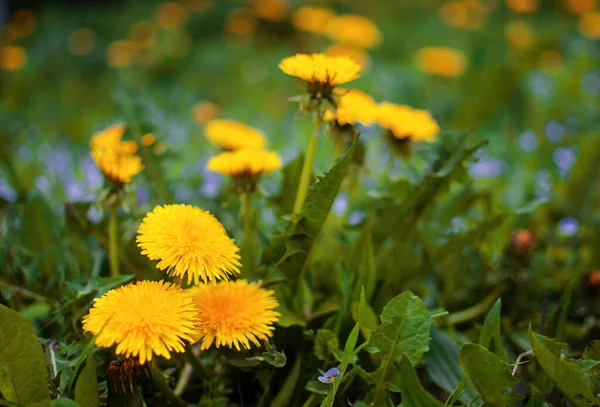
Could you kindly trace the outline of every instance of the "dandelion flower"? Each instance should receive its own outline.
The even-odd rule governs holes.
[[[174,204],[173,205],[157,206],[145,216],[138,230],[137,242],[142,254],[147,256],[152,260],[160,260],[156,267],[162,270],[166,270],[169,275],[183,278],[187,276],[187,283],[214,282],[220,279],[228,279],[230,275],[239,273],[240,262],[239,249],[227,235],[225,230],[221,223],[209,212],[190,205]]]
[[[363,48],[372,48],[378,45],[381,40],[381,36],[379,30],[373,21],[360,15],[349,14],[335,17],[329,20],[327,26],[327,32],[330,38],[338,42]]]
[[[207,164],[207,169],[226,175],[233,177],[249,177],[253,178],[265,173],[273,171],[281,168],[281,159],[277,154],[271,151],[260,149],[253,149],[249,148],[232,151],[227,151],[211,158]]]
[[[418,66],[422,71],[430,74],[448,77],[454,77],[462,75],[466,69],[466,58],[462,52],[454,49],[441,47],[425,47],[418,51],[416,55],[416,61]]]
[[[327,99],[331,98],[331,93],[334,87],[351,81],[360,77],[361,66],[354,61],[346,57],[335,57],[319,53],[317,54],[298,54],[284,59],[280,62],[279,67],[285,74],[303,79],[306,83],[308,92],[313,98],[318,99],[322,98]]]
[[[252,7],[254,12],[257,16],[266,20],[276,22],[281,22],[285,20],[289,11],[289,5],[287,0],[252,0]]]
[[[382,102],[378,107],[375,117],[375,121],[382,126],[390,130],[396,139],[409,139],[413,141],[423,141],[430,142],[435,141],[440,129],[437,123],[427,111],[413,108],[403,105],[398,105],[386,102]]]
[[[365,50],[361,48],[340,43],[335,43],[325,49],[324,53],[329,56],[346,57],[354,61],[360,65],[362,71],[367,70],[371,63],[370,58],[368,54]]]
[[[600,38],[600,11],[594,11],[585,13],[580,17],[578,25],[579,29],[583,36],[587,38],[592,39]]]
[[[170,352],[184,352],[184,342],[193,342],[199,325],[198,316],[193,297],[189,293],[171,283],[148,281],[141,281],[108,291],[105,295],[97,299],[87,315],[83,319],[83,330],[95,335],[95,345],[106,348],[116,345],[116,354],[138,358],[140,364],[151,361],[154,355],[162,356],[170,360]]]
[[[125,128],[125,124],[116,124],[94,134],[91,140],[90,145],[92,150],[91,155],[99,168],[106,178],[115,183],[129,183],[132,177],[139,173],[143,168],[140,157],[136,156],[137,144],[133,141],[121,141]]]
[[[21,69],[26,65],[27,59],[27,54],[26,50],[22,47],[18,46],[7,46],[0,49],[0,69],[11,72],[17,71]]]
[[[196,302],[200,324],[199,336],[203,338],[201,349],[208,349],[214,342],[217,347],[223,346],[234,347],[240,351],[240,344],[246,349],[250,349],[251,343],[260,347],[259,341],[266,340],[273,335],[273,324],[278,321],[280,314],[273,310],[279,306],[271,291],[261,287],[261,282],[255,283],[249,283],[245,279],[236,281],[222,282],[217,285],[201,285],[190,290]]]
[[[337,89],[337,93],[340,94],[338,106],[336,111],[326,110],[324,116],[324,120],[329,121],[335,120],[340,125],[353,125],[359,122],[368,125],[373,121],[377,107],[376,103],[371,96],[358,90],[352,89]]]
[[[295,11],[292,17],[292,24],[297,30],[316,34],[325,34],[326,32],[328,21],[335,17],[335,13],[329,8],[310,6],[303,6]]]
[[[206,125],[206,137],[213,143],[220,146],[226,150],[235,150],[245,148],[255,148],[259,149],[266,146],[266,140],[263,134],[259,131],[242,123],[230,120],[215,119],[209,121]]]
[[[564,6],[567,10],[573,14],[578,15],[593,11],[596,7],[596,0],[564,0]]]
[[[538,10],[540,1],[538,0],[505,0],[507,5],[513,12],[520,13],[532,13]]]

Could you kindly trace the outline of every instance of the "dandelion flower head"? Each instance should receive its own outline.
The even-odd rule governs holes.
[[[170,283],[149,281],[140,281],[108,291],[105,295],[97,299],[87,315],[83,319],[83,330],[95,335],[95,345],[106,348],[116,345],[116,354],[138,358],[141,365],[150,360],[156,355],[170,359],[170,352],[184,352],[184,342],[192,343],[196,337],[195,333],[199,326],[198,316],[193,298],[184,290]]]
[[[362,72],[368,69],[371,63],[370,57],[367,52],[362,48],[357,47],[340,43],[334,43],[325,49],[324,54],[331,56],[346,57],[354,61],[360,65]]]
[[[390,130],[397,139],[409,139],[413,141],[417,141],[433,142],[439,133],[440,129],[438,124],[428,111],[413,108],[403,105],[397,105],[392,103],[384,102],[379,104],[375,117],[375,121],[380,125]]]
[[[235,281],[221,282],[216,285],[203,285],[195,287],[190,290],[196,302],[198,315],[201,322],[200,326],[199,335],[203,340],[201,349],[207,349],[214,343],[216,347],[225,346],[239,350],[243,347],[249,350],[252,344],[260,347],[260,341],[272,337],[274,328],[273,324],[279,320],[280,314],[274,311],[279,305],[272,292],[261,287],[261,283],[250,283],[244,279]]]
[[[210,141],[226,150],[235,150],[245,148],[264,148],[266,145],[266,140],[263,134],[259,131],[242,123],[230,120],[212,119],[206,125],[206,136]]]
[[[327,30],[328,36],[334,40],[334,41],[367,49],[373,48],[379,44],[381,40],[381,35],[379,30],[373,21],[363,16],[352,14],[337,16],[329,20],[327,26]]]
[[[147,213],[138,230],[137,242],[142,254],[153,260],[159,260],[157,267],[161,270],[167,270],[168,275],[186,279],[187,283],[214,282],[221,279],[227,279],[231,276],[239,273],[240,261],[239,249],[229,237],[221,223],[209,212],[190,205],[174,204],[162,206],[156,206],[152,212]]]
[[[353,125],[359,122],[369,125],[374,119],[375,114],[377,110],[377,105],[373,98],[367,94],[358,90],[352,89],[338,89],[336,93],[340,94],[338,106],[336,111],[326,110],[324,116],[324,120],[329,121],[335,120],[339,125]]]
[[[320,35],[326,33],[326,30],[328,21],[335,17],[335,13],[331,9],[322,7],[310,6],[302,6],[293,13],[292,20],[292,24],[298,31],[302,31]]]
[[[422,71],[430,74],[448,77],[456,77],[461,75],[465,72],[467,64],[464,54],[460,51],[454,49],[441,47],[426,47],[419,50],[416,54],[416,61],[418,66]]]
[[[277,170],[282,166],[280,157],[274,152],[262,149],[256,149],[248,148],[232,151],[227,151],[211,158],[207,164],[207,169],[226,175],[233,177],[255,177],[261,174]]]
[[[138,148],[137,144],[133,141],[121,141],[125,128],[125,124],[116,124],[94,134],[90,142],[91,150],[91,155],[99,168],[106,178],[115,183],[129,183],[132,177],[139,173],[144,168],[139,156],[135,155]]]

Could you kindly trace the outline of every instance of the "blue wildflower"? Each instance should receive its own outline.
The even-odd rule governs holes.
[[[319,371],[324,375],[318,377],[318,380],[323,383],[329,384],[334,383],[340,374],[340,372],[337,368],[333,367],[326,372]]]

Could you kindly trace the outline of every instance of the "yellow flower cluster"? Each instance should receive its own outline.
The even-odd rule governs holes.
[[[255,177],[268,172],[274,171],[281,168],[281,158],[274,152],[262,149],[257,149],[247,148],[233,151],[227,151],[211,158],[207,164],[207,169],[216,172],[236,178]]]
[[[132,177],[139,173],[143,168],[140,157],[135,154],[138,147],[136,143],[132,141],[120,141],[126,129],[124,124],[116,124],[96,133],[92,138],[90,143],[91,149],[91,155],[94,160],[106,179],[116,184],[130,183]]]
[[[365,93],[354,89],[337,89],[337,94],[339,94],[339,102],[336,111],[326,110],[323,117],[325,121],[331,121],[335,120],[340,126],[349,125],[354,125],[358,122],[368,125],[372,123],[375,118],[375,113],[377,104],[372,97]]]
[[[462,75],[465,72],[467,63],[464,54],[460,51],[453,49],[441,47],[424,47],[416,53],[416,61],[418,66],[422,71],[430,74],[448,77],[454,77]]]
[[[412,141],[417,141],[434,142],[440,130],[439,126],[430,113],[424,110],[416,109],[403,105],[398,105],[386,102],[382,102],[378,107],[377,112],[376,122],[382,126],[390,130],[397,139],[409,139]]]

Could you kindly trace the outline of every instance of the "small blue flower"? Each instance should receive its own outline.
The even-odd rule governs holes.
[[[330,384],[334,383],[340,374],[340,372],[337,368],[333,367],[326,372],[319,371],[324,375],[318,377],[319,381],[326,384]]]

